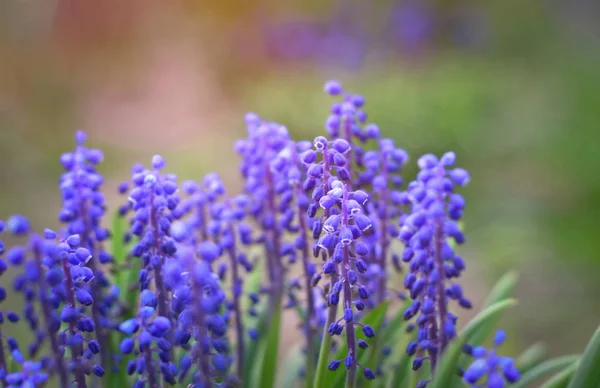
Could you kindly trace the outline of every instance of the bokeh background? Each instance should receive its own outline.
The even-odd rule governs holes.
[[[368,117],[409,152],[413,159],[404,179],[414,177],[416,157],[425,152],[457,151],[460,165],[472,172],[472,182],[465,192],[468,200],[466,219],[468,242],[463,251],[469,267],[465,286],[477,305],[496,279],[512,267],[521,274],[517,291],[520,304],[503,323],[511,332],[513,351],[543,340],[553,354],[580,351],[600,320],[600,3],[594,0],[510,0],[483,2],[464,0],[230,0],[208,1],[110,0],[0,0],[0,219],[19,212],[30,216],[36,228],[55,227],[60,198],[57,186],[60,153],[72,147],[74,130],[83,129],[90,134],[90,143],[106,152],[101,171],[106,177],[106,193],[115,193],[118,182],[127,178],[132,162],[148,162],[155,152],[166,157],[169,169],[185,179],[196,178],[217,169],[232,189],[241,186],[232,141],[245,134],[243,114],[249,110],[286,125],[298,139],[310,139],[321,133],[331,100],[322,91],[323,82],[334,77],[366,97]],[[114,210],[119,205],[116,196],[109,195]]]

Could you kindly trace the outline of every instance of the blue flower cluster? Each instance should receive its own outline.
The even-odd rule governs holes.
[[[355,387],[360,378],[370,380],[383,373],[381,365],[365,365],[361,355],[379,330],[366,316],[373,308],[399,297],[407,302],[404,319],[415,320],[416,340],[407,346],[416,371],[428,359],[433,373],[442,354],[456,335],[457,318],[450,310],[451,299],[466,309],[472,307],[457,281],[466,265],[454,249],[466,240],[459,224],[466,202],[455,190],[469,183],[469,173],[454,166],[456,156],[450,152],[440,158],[427,154],[418,159],[419,176],[404,189],[401,174],[409,155],[391,139],[384,138],[375,124],[367,123],[364,97],[347,93],[339,82],[329,81],[324,91],[342,100],[334,103],[325,125],[327,136],[318,136],[312,141],[294,141],[285,127],[250,113],[246,115],[247,136],[234,146],[241,159],[243,193],[231,196],[217,173],[179,183],[177,175],[165,173],[166,161],[156,154],[148,168],[138,163],[131,168],[131,181],[120,184],[117,190],[128,198],[117,211],[125,231],[113,245],[128,247],[125,253],[108,252],[108,241],[114,237],[103,220],[108,208],[102,189],[104,179],[97,169],[104,157],[101,151],[87,148],[85,132],[76,132],[76,149],[59,157],[64,170],[59,182],[63,202],[58,218],[64,227],[37,234],[26,217],[16,214],[0,225],[0,233],[7,229],[19,243],[6,250],[0,240],[0,277],[11,268],[13,292],[24,296],[23,313],[0,310],[0,385],[4,388],[21,387],[38,388],[55,378],[60,388],[98,386],[98,377],[123,371],[134,388],[161,388],[168,385],[196,388],[244,386],[249,375],[244,364],[268,330],[268,320],[284,306],[299,311],[305,359],[301,374],[309,382],[317,377],[316,369],[346,370],[347,387]],[[463,381],[473,386],[485,382],[493,388],[518,380],[519,374],[512,360],[494,353],[505,337],[499,332],[494,349],[468,348],[475,361],[463,374]],[[34,338],[27,346],[6,334],[5,323],[27,325]],[[376,343],[371,348],[378,362],[391,353],[390,344]],[[404,292],[392,291],[393,269],[404,273]],[[264,268],[261,285],[251,284],[248,274]],[[345,344],[343,356],[330,357],[341,336]],[[10,295],[5,286],[0,286],[0,303]],[[130,284],[124,284],[121,271],[129,273]],[[331,348],[319,353],[318,341]]]
[[[410,272],[405,275],[404,284],[409,291],[413,301],[404,314],[406,321],[418,315],[416,322],[419,328],[417,342],[411,342],[406,350],[410,355],[428,353],[432,370],[451,339],[456,335],[456,325],[457,317],[449,311],[449,300],[456,300],[463,308],[471,308],[471,303],[463,294],[462,287],[452,279],[458,278],[465,267],[463,259],[454,252],[453,244],[464,244],[465,238],[458,224],[463,212],[465,202],[462,196],[454,192],[456,186],[465,186],[469,180],[468,172],[460,168],[450,168],[455,162],[455,154],[450,152],[443,155],[440,159],[430,154],[422,156],[418,162],[420,169],[417,179],[408,185],[408,199],[410,203],[410,213],[400,219],[399,237],[405,244],[402,260],[408,263]],[[415,360],[415,370],[422,364],[423,356],[418,356]]]
[[[79,235],[82,247],[87,248],[93,257],[85,264],[91,269],[95,276],[88,290],[95,303],[91,304],[91,314],[95,327],[95,333],[100,345],[101,366],[106,369],[109,365],[107,331],[111,326],[110,310],[114,299],[108,289],[111,283],[104,272],[100,270],[100,265],[111,263],[113,259],[103,246],[110,234],[109,230],[102,225],[102,221],[106,208],[104,195],[101,190],[104,180],[95,167],[103,161],[103,152],[97,149],[88,149],[85,145],[87,135],[81,131],[75,133],[76,147],[74,151],[62,154],[60,160],[65,171],[60,178],[60,186],[63,201],[61,210],[59,214],[59,220],[66,224],[66,233],[70,235]]]
[[[513,359],[506,357],[497,355],[497,348],[505,341],[506,335],[502,330],[496,332],[494,339],[494,347],[488,350],[481,346],[471,347],[466,345],[464,351],[475,359],[463,374],[463,381],[468,384],[470,388],[475,388],[484,384],[490,388],[505,388],[505,381],[509,383],[516,383],[521,375],[516,367]]]
[[[63,238],[48,228],[41,237],[31,231],[27,219],[21,216],[14,216],[9,219],[9,230],[17,236],[28,236],[27,245],[16,245],[7,251],[6,256],[7,262],[18,272],[13,279],[13,290],[24,295],[23,316],[34,336],[34,341],[28,345],[28,357],[35,358],[46,341],[50,346],[50,354],[39,357],[40,361],[26,361],[16,340],[12,338],[8,338],[8,345],[13,361],[22,366],[22,371],[6,374],[6,381],[16,386],[27,386],[32,383],[36,387],[47,379],[50,371],[57,373],[61,386],[68,387],[72,376],[79,386],[86,386],[86,376],[92,373],[98,376],[104,375],[104,368],[96,362],[96,356],[101,349],[97,340],[89,337],[95,333],[95,322],[86,314],[93,302],[93,298],[89,291],[90,284],[95,278],[95,274],[87,265],[92,256],[89,250],[81,246],[81,235],[75,234]],[[13,312],[7,312],[7,319],[12,322],[19,322],[20,316]],[[6,361],[3,351],[0,360]],[[66,330],[61,331],[61,325],[66,325]],[[70,354],[70,360],[66,359],[65,354]],[[6,269],[6,265],[3,261],[1,267]],[[6,292],[3,288],[2,294],[6,297]],[[7,370],[5,364],[1,369]]]

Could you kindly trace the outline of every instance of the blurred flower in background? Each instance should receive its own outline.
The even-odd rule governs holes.
[[[51,225],[59,209],[45,204],[60,203],[55,189],[61,166],[54,162],[76,129],[86,129],[92,142],[107,151],[101,173],[106,177],[107,193],[128,175],[130,164],[159,153],[169,159],[171,168],[183,178],[196,178],[218,169],[229,187],[236,188],[233,140],[244,133],[243,113],[253,110],[287,126],[294,137],[311,138],[321,133],[328,111],[320,87],[325,79],[335,78],[364,93],[372,120],[410,154],[454,150],[461,154],[461,163],[474,177],[468,200],[472,210],[465,220],[470,249],[464,255],[470,266],[464,279],[468,295],[483,295],[499,272],[516,265],[521,271],[521,308],[510,323],[520,322],[510,341],[546,340],[554,354],[581,348],[600,318],[597,305],[600,262],[597,220],[600,216],[600,130],[599,26],[591,15],[598,15],[600,7],[594,0],[564,2],[511,0],[485,3],[463,0],[386,0],[371,2],[352,0],[259,1],[179,2],[109,0],[101,2],[8,0],[0,3],[0,85],[0,219],[15,211],[28,214],[34,226]],[[572,329],[557,339],[555,328],[568,323]],[[117,200],[107,197],[110,212],[117,210]],[[407,176],[416,172],[415,162],[409,162]]]

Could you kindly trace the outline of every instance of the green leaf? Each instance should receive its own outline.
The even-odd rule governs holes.
[[[588,344],[582,356],[579,367],[568,387],[571,388],[597,388],[600,384],[600,326],[594,334]]]
[[[126,307],[121,316],[122,321],[132,318],[135,313],[134,309],[137,304],[138,292],[130,292],[129,287],[137,282],[139,272],[141,268],[141,260],[132,258],[129,254],[129,251],[134,242],[126,244],[124,240],[125,232],[127,223],[126,219],[115,212],[112,219],[111,240],[110,248],[114,261],[112,268],[111,268],[115,283],[119,286],[121,299],[124,302]],[[107,373],[102,380],[104,388],[111,388],[123,386],[129,386],[128,378],[124,366],[131,357],[126,355],[118,373]],[[109,353],[113,354],[119,354],[118,346],[124,335],[117,331],[111,331],[108,336]]]
[[[512,388],[525,388],[531,386],[529,385],[548,374],[556,372],[569,366],[578,361],[580,357],[577,355],[569,355],[548,360],[532,368],[528,371],[522,374],[518,382],[513,385]]]
[[[132,241],[127,244],[124,241],[126,219],[115,212],[112,222],[111,251],[114,260],[112,271],[115,283],[119,286],[121,299],[124,301],[126,307],[121,317],[124,321],[134,316],[134,309],[137,303],[139,292],[133,292],[129,289],[132,285],[137,283],[139,272],[141,268],[141,260],[130,256],[129,251],[134,242]]]
[[[547,354],[547,350],[545,346],[539,343],[537,343],[528,348],[517,358],[516,362],[516,366],[522,375],[526,373],[531,369],[539,365],[543,361]]]
[[[505,309],[516,304],[516,300],[508,299],[494,304],[490,306],[473,318],[463,329],[456,339],[454,339],[446,349],[442,358],[437,367],[435,375],[428,387],[429,388],[447,388],[453,386],[453,381],[458,378],[456,373],[459,361],[462,354],[462,348],[465,343],[469,342],[475,336],[482,336],[481,331],[486,331],[490,329],[488,324],[490,320],[496,320]]]
[[[298,318],[300,322],[305,322],[306,318],[306,310],[302,304],[300,303],[295,303],[295,309],[298,314]]]
[[[568,383],[572,380],[573,376],[578,368],[580,362],[575,362],[570,366],[566,368],[559,373],[554,376],[541,386],[541,388],[566,388],[571,385]],[[584,385],[587,387],[597,387],[597,385]]]
[[[361,364],[372,366],[376,365],[384,367],[384,364],[394,360],[394,351],[400,346],[402,353],[408,342],[404,343],[409,336],[402,330],[405,323],[404,316],[405,305],[410,304],[409,300],[399,306],[398,310],[393,315],[391,319],[383,324],[379,331],[367,350],[366,357],[364,353],[360,359]],[[383,344],[393,344],[392,353],[389,357],[383,358],[381,350]],[[365,380],[363,375],[358,375],[358,386],[361,386]],[[402,354],[396,354],[398,360]]]
[[[285,360],[283,367],[278,377],[277,387],[295,388],[299,385],[297,383],[299,379],[298,372],[302,367],[304,363],[305,357],[303,356],[302,349],[301,345],[298,344],[292,348],[289,353]]]
[[[19,372],[20,370],[19,364],[10,356],[11,357],[8,357],[6,366],[8,373],[12,373]]]
[[[243,383],[251,381],[253,371],[257,370],[255,364],[259,362],[258,352],[261,344],[265,337],[267,325],[267,309],[263,308],[268,304],[262,300],[257,307],[259,313],[258,318],[253,318],[244,314],[244,327],[247,329],[254,327],[259,334],[258,340],[251,339],[247,333],[245,333],[246,342],[244,361],[244,368]],[[264,271],[262,266],[257,264],[253,271],[247,274],[245,282],[245,288],[248,293],[259,293]],[[241,303],[242,311],[247,311],[250,304],[249,298],[242,298]]]
[[[404,312],[406,305],[410,305],[410,301],[406,301],[393,316],[386,325],[382,329],[382,333],[380,337],[382,339],[382,343],[387,343],[394,344],[396,338],[400,336],[403,332],[402,328],[405,323],[404,316]]]
[[[260,291],[261,283],[264,278],[264,267],[262,264],[262,260],[258,260],[255,265],[252,271],[246,274],[244,278],[244,288],[246,293],[257,293]],[[250,307],[250,303],[249,298],[242,298],[241,303],[242,310],[245,311]]]
[[[263,311],[260,315],[255,328],[258,331],[259,335],[257,339],[251,339],[248,335],[246,338],[246,352],[244,360],[244,371],[243,382],[247,382],[252,381],[252,373],[258,369],[255,365],[260,361],[260,357],[256,357],[261,350],[261,346],[266,334],[267,311]],[[249,327],[246,324],[245,327]]]
[[[510,297],[518,280],[518,276],[516,272],[510,271],[501,277],[496,283],[488,295],[483,305],[484,309],[496,303],[506,299]]]
[[[273,388],[277,372],[278,351],[279,345],[280,331],[282,311],[282,307],[280,301],[274,304],[270,324],[266,333],[266,337],[265,341],[261,343],[261,348],[259,354],[259,361],[256,368],[257,374],[252,377],[254,378],[252,381],[257,383],[250,385],[251,387]]]
[[[130,356],[125,356],[124,360],[120,363],[118,372],[112,372],[108,373],[103,377],[102,382],[104,388],[110,388],[130,386],[127,375],[125,367]],[[108,342],[109,354],[121,354],[118,347],[120,340],[121,334],[116,331],[112,331],[108,338]]]
[[[124,239],[124,217],[120,216],[118,212],[115,212],[112,219],[111,240],[111,253],[113,257],[114,261],[114,268],[117,269],[125,264],[126,256],[127,256]],[[121,283],[122,278],[121,271],[116,271],[118,278],[116,281],[117,283]]]
[[[517,281],[517,274],[514,272],[509,272],[499,279],[490,292],[483,305],[482,311],[483,310],[497,303],[509,298],[512,293]],[[499,315],[494,318],[490,318],[485,322],[483,327],[471,336],[468,343],[473,346],[482,344],[490,334],[496,326],[500,316]]]
[[[417,382],[414,382],[416,375],[412,369],[411,357],[406,352],[406,347],[410,341],[416,340],[416,333],[411,333],[411,335],[406,335],[395,348],[391,357],[394,359],[398,358],[398,362],[393,362],[390,364],[394,367],[389,369],[388,378],[384,386],[388,388],[413,388]]]
[[[329,358],[331,347],[332,341],[332,337],[327,333],[328,327],[331,322],[327,322],[324,327],[324,332],[322,336],[321,345],[318,358],[317,367],[315,374],[315,383],[314,388],[323,388],[328,387],[325,382],[328,377],[330,377],[331,372],[328,370]],[[337,312],[337,306],[329,308],[335,308]]]

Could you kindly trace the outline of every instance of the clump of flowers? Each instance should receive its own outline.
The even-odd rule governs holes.
[[[404,188],[402,170],[409,160],[408,153],[382,134],[376,124],[368,123],[364,97],[347,92],[339,82],[326,82],[325,92],[341,100],[333,104],[325,125],[326,133],[310,141],[295,141],[285,127],[250,113],[245,116],[247,136],[233,146],[239,157],[243,192],[231,194],[217,173],[209,173],[199,180],[180,181],[175,174],[165,172],[166,160],[155,154],[149,167],[134,164],[130,181],[119,184],[118,189],[128,200],[113,210],[102,192],[104,180],[99,171],[103,152],[86,147],[86,133],[77,131],[74,150],[59,157],[64,170],[59,182],[62,198],[58,219],[62,227],[37,231],[24,215],[13,215],[0,224],[0,233],[8,230],[12,244],[7,250],[0,240],[0,384],[1,388],[57,386],[61,388],[109,387],[162,388],[166,386],[267,388],[300,382],[307,388],[350,388],[366,386],[374,379],[404,388],[412,380],[417,387],[500,387],[520,380],[519,362],[496,353],[506,335],[498,330],[492,350],[482,347],[487,323],[512,302],[506,298],[487,308],[462,332],[454,306],[473,308],[458,281],[467,264],[455,250],[466,241],[461,222],[466,202],[459,192],[470,180],[467,170],[455,167],[456,155],[450,151],[438,158],[430,153],[418,158],[419,174]],[[281,336],[298,337],[286,369],[278,361]],[[22,297],[21,312],[3,308],[16,297]],[[462,347],[474,360],[466,365],[455,350]],[[111,212],[115,214],[110,229],[105,218]],[[288,323],[294,314],[299,327]]]
[[[490,388],[501,388],[505,386],[505,381],[509,383],[514,383],[519,380],[520,374],[513,359],[497,355],[497,348],[505,341],[506,335],[504,331],[499,330],[495,333],[494,342],[494,347],[489,350],[482,346],[473,347],[469,346],[465,346],[465,352],[470,355],[475,359],[463,374],[463,381],[468,384],[472,388],[485,384]]]

